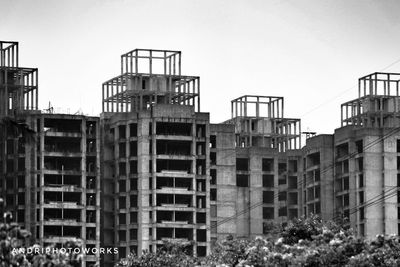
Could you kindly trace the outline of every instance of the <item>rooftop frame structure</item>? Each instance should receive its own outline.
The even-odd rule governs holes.
[[[152,49],[136,49],[121,55],[121,74],[126,73],[133,73],[137,74],[142,73],[154,74],[171,75],[181,75],[181,51],[160,50]]]
[[[359,96],[358,98],[347,102],[341,105],[341,127],[349,125],[367,127],[396,127],[400,126],[400,100],[399,91],[400,73],[386,73],[376,72],[360,78],[358,82],[358,90]]]
[[[38,110],[38,68],[23,68],[19,67],[18,42],[0,41],[0,101],[1,99],[0,108],[0,115],[7,116],[13,114],[21,113],[26,110]]]
[[[18,67],[18,63],[19,59],[18,60],[19,53],[18,46],[18,42],[10,41],[0,41],[0,67]]]
[[[181,51],[135,49],[121,56],[121,75],[111,79],[103,83],[103,103],[102,108],[103,112],[135,112],[148,109],[153,105],[160,104],[164,104],[185,105],[194,106],[196,112],[200,112],[200,79],[196,76],[185,76],[181,75]]]
[[[225,122],[235,124],[237,138],[236,145],[240,147],[260,146],[278,149],[280,151],[285,151],[289,149],[299,149],[301,145],[301,124],[300,119],[284,118],[284,97],[252,95],[245,95],[231,101],[231,109],[232,119]]]
[[[245,95],[235,99],[231,101],[231,108],[232,118],[237,117],[260,117],[260,114],[264,115],[261,117],[276,118],[283,118],[284,104],[283,97],[265,96],[249,95]]]
[[[371,74],[370,74],[363,77],[359,78],[358,84],[359,92],[359,98],[366,96],[376,96],[380,95],[387,96],[399,96],[399,91],[400,73],[388,73],[376,72]]]

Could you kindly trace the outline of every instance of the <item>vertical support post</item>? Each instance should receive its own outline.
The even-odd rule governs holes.
[[[135,72],[137,75],[138,71],[138,50],[136,50],[135,53]]]
[[[151,76],[152,72],[152,50],[150,50],[149,53],[149,73]],[[151,81],[151,78],[148,80]]]
[[[38,88],[37,88],[39,83],[38,82],[38,69],[35,69],[36,82],[35,95],[36,93],[35,98],[36,103],[35,104],[35,110],[39,109],[38,108]]]
[[[166,51],[164,51],[164,56],[163,60],[164,68],[164,75],[166,75]]]
[[[180,77],[181,73],[181,52],[179,52],[178,55],[178,74]]]
[[[201,104],[200,99],[200,78],[197,79],[198,83],[198,95],[197,100],[198,104],[197,102],[198,107],[197,109],[199,113],[200,111],[200,102]]]
[[[173,58],[173,75],[176,75],[176,56],[174,53]]]

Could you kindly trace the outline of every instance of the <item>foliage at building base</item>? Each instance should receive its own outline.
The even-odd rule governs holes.
[[[30,232],[22,228],[16,223],[0,223],[0,267],[73,267],[77,267],[81,265],[82,254],[78,253],[54,253],[53,247],[42,248],[38,245],[27,246],[29,240],[31,236]],[[73,241],[64,243],[63,247],[72,251],[76,248],[80,248],[79,242]],[[5,214],[4,218],[8,217]]]
[[[355,235],[351,229],[347,229],[332,222],[324,223],[316,215],[308,218],[301,218],[293,221],[276,234],[256,238],[251,240],[247,239],[234,238],[230,236],[217,242],[210,255],[204,258],[198,258],[187,256],[181,246],[174,246],[170,244],[165,248],[156,253],[145,252],[140,258],[132,254],[126,259],[120,261],[116,266],[121,267],[127,267],[190,266],[231,267],[270,266],[367,266],[400,266],[400,241],[399,236],[378,236],[371,240],[364,239]]]

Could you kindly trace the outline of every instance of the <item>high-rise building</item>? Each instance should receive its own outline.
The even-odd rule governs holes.
[[[177,51],[136,49],[121,56],[121,75],[103,83],[103,112],[101,116],[102,142],[102,168],[104,203],[102,213],[102,241],[107,246],[115,246],[119,248],[119,258],[124,257],[132,251],[140,254],[142,250],[156,251],[165,241],[174,241],[186,242],[194,255],[205,256],[210,249],[210,211],[209,194],[210,190],[209,161],[209,114],[200,112],[200,84],[199,77],[181,75],[181,52]],[[116,259],[109,257],[104,262],[111,262]]]
[[[30,230],[35,241],[43,246],[52,245],[59,248],[68,240],[80,239],[84,248],[99,248],[100,244],[100,143],[99,118],[79,115],[59,114],[54,114],[51,109],[45,111],[38,111],[38,69],[18,67],[18,42],[0,42],[0,55],[1,61],[0,74],[0,175],[1,195],[4,201],[4,208],[13,214],[13,220]],[[85,255],[83,266],[93,266],[100,261],[98,255]]]

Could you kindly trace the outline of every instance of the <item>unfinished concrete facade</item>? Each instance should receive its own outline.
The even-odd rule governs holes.
[[[31,231],[41,245],[53,243],[61,247],[63,242],[72,238],[82,238],[84,248],[119,247],[118,255],[87,255],[83,265],[88,266],[99,263],[102,256],[102,264],[110,266],[133,251],[139,254],[144,250],[156,251],[165,241],[188,242],[190,254],[201,256],[207,255],[214,241],[225,236],[250,237],[269,233],[272,223],[284,223],[300,215],[318,214],[325,220],[349,218],[349,225],[358,231],[359,235],[370,237],[380,234],[399,234],[400,216],[400,132],[400,98],[398,90],[400,74],[390,73],[374,73],[359,79],[359,97],[342,105],[342,125],[333,135],[316,135],[308,133],[305,146],[301,147],[301,120],[284,117],[284,97],[244,95],[231,101],[231,119],[219,124],[210,124],[209,113],[200,112],[200,81],[198,76],[185,76],[181,74],[181,51],[135,49],[121,56],[121,74],[103,83],[103,112],[99,118],[38,111],[38,82],[37,69],[18,67],[18,42],[0,42],[0,186],[6,209],[12,212],[15,220]]]
[[[299,119],[292,119],[284,117],[284,103],[282,97],[260,96],[245,95],[232,101],[232,118],[222,124],[212,124],[210,137],[211,189],[211,233],[213,242],[229,234],[240,237],[252,237],[268,233],[271,228],[272,223],[286,223],[288,219],[296,218],[299,214],[299,204],[301,196],[298,189],[298,182],[301,178],[302,154],[300,149],[301,141],[301,127]]]
[[[1,49],[0,88],[0,99],[1,103],[0,120],[0,167],[1,192],[5,202],[5,209],[11,212],[15,221],[31,231],[34,242],[44,246],[52,244],[59,248],[68,240],[82,239],[83,248],[100,248],[100,167],[99,118],[73,115],[46,113],[37,110],[38,92],[37,82],[38,80],[37,69],[18,67],[18,42],[0,42]],[[93,266],[99,262],[99,255],[85,255],[83,266]]]
[[[359,79],[359,97],[341,105],[341,128],[336,129],[334,135],[319,135],[307,139],[306,145],[303,149],[307,161],[314,162],[313,166],[305,165],[305,179],[310,178],[309,171],[315,166],[313,171],[320,173],[317,185],[321,185],[318,202],[322,211],[321,216],[327,220],[340,220],[347,218],[349,226],[356,230],[359,236],[374,237],[378,234],[400,234],[400,211],[399,207],[400,197],[398,190],[400,183],[400,139],[399,128],[400,124],[399,101],[399,74],[393,73],[374,73]],[[303,187],[305,197],[304,204],[304,213],[307,214],[313,210],[308,207],[312,192],[308,192],[311,181],[305,180]]]
[[[136,49],[121,56],[121,75],[103,83],[103,111],[101,118],[103,136],[102,140],[104,208],[102,217],[104,228],[102,240],[106,246],[113,245],[119,247],[118,259],[124,257],[132,251],[139,254],[144,250],[156,251],[166,241],[184,241],[190,244],[189,249],[193,255],[205,256],[210,250],[209,176],[209,113],[199,113],[199,77],[181,75],[181,55],[180,51],[148,50]],[[105,258],[106,265],[112,263],[115,259]]]

